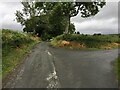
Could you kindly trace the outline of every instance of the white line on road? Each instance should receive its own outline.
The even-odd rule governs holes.
[[[53,61],[51,61],[52,67],[53,67],[53,71],[50,73],[46,79],[49,83],[47,87],[48,88],[56,88],[60,87],[60,86],[57,74],[56,73],[55,67]],[[52,56],[52,54],[47,50],[45,51],[49,54],[48,55]]]
[[[48,55],[52,56],[52,55],[48,50],[47,54],[48,52]]]
[[[54,68],[53,73],[50,73],[48,77],[45,79],[49,82],[49,86],[48,84],[47,88],[58,88],[59,86],[59,84],[58,77],[57,77],[54,65],[53,66],[53,70]]]

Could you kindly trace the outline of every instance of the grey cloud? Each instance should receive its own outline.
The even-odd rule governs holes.
[[[2,22],[2,27],[0,27],[0,29],[3,28],[8,28],[16,30],[21,30],[21,25],[14,21],[15,19],[15,14],[16,10],[21,10],[22,8],[22,4],[21,6],[20,2],[0,2],[0,12],[1,10],[0,16],[1,24]]]
[[[113,17],[118,19],[118,3],[116,2],[107,2],[105,6],[101,9],[97,15],[87,18],[81,18],[80,16],[80,12],[75,18],[74,16],[71,20],[74,22],[80,22],[93,19],[98,19],[96,20],[100,19],[104,19],[102,20],[106,19],[113,18]]]
[[[113,2],[109,2],[109,4],[107,1],[107,5],[103,8],[100,11],[96,16],[88,18],[81,18],[80,16],[80,12],[76,17],[72,18],[71,19],[72,22],[75,23],[76,30],[82,32],[80,33],[84,33],[93,34],[95,32],[99,32],[107,34],[112,33],[117,33],[118,29],[117,31],[118,15],[118,3]],[[14,21],[13,20],[15,19],[15,15],[14,14],[16,10],[21,10],[22,8],[22,4],[21,6],[20,2],[7,2],[1,3],[0,1],[0,8],[1,13],[0,16],[0,20],[4,20],[2,22],[2,28],[8,28],[18,30],[22,30],[22,29],[21,25]],[[102,23],[103,21],[103,25],[102,27]],[[3,5],[3,8],[1,8],[2,7]],[[112,20],[111,22],[109,21]],[[93,24],[90,23],[92,22]]]
[[[117,31],[116,31],[113,29],[105,30],[107,29],[97,29],[97,32],[96,29],[89,30],[91,29],[88,30],[84,29],[86,30],[83,29],[78,31],[81,33],[86,34],[92,34],[96,33],[107,34],[115,34],[119,32]]]
[[[105,7],[102,9],[101,10],[98,14],[98,16],[97,14],[95,18],[100,19],[108,19],[113,17],[118,18],[118,3],[116,2],[107,2]]]
[[[103,8],[101,10],[98,14],[93,17],[88,18],[84,18],[86,19],[80,17],[80,14],[70,20],[75,24],[76,28],[76,31],[80,31],[82,33],[86,33],[93,34],[94,32],[98,32],[106,34],[113,33],[118,33],[118,3],[116,2],[107,2],[106,6]]]
[[[17,23],[13,24],[2,24],[2,29],[6,29],[17,30],[22,31],[22,26],[19,24],[15,24]]]
[[[118,30],[120,34],[120,1],[118,4]]]

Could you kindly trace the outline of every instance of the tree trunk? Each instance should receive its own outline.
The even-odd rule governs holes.
[[[70,16],[65,17],[67,18],[67,22],[65,30],[65,34],[68,34],[69,33],[70,23]]]

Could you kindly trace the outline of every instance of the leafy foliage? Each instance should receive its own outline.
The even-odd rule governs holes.
[[[74,32],[75,30],[74,24],[71,24],[70,19],[72,17],[76,16],[79,12],[81,13],[81,17],[85,18],[88,17],[96,15],[99,11],[105,4],[106,3],[101,0],[94,1],[90,0],[90,2],[77,2],[77,0],[72,2],[37,2],[33,0],[32,2],[21,2],[23,6],[22,13],[21,11],[17,11],[16,14],[16,18],[17,22],[21,23],[24,27],[25,25],[24,31],[29,32],[31,32],[38,35],[39,36],[45,38],[45,34],[48,38],[54,37],[61,34],[65,33],[69,33],[69,34]]]
[[[11,73],[12,70],[15,69],[18,64],[20,64],[20,63],[24,56],[32,47],[34,45],[40,41],[40,39],[34,36],[30,35],[20,32],[13,31],[4,29],[3,31],[2,29],[2,78],[4,78],[10,73]]]
[[[2,30],[2,47],[5,48],[7,44],[7,46],[16,47],[14,48],[19,47],[20,47],[21,44],[29,43],[33,40],[31,39],[30,39],[28,35],[18,32],[16,32],[9,30]]]
[[[75,27],[74,23],[72,23],[70,24],[69,33],[72,34],[75,32]]]
[[[33,33],[38,35],[40,37],[44,36],[44,34],[48,32],[46,31],[50,29],[49,20],[48,22],[48,17],[44,15],[42,16],[38,16],[40,17],[36,16],[31,18],[26,21],[25,24],[26,28],[25,26],[24,31],[29,32],[33,32]]]

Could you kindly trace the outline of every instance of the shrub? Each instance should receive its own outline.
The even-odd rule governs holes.
[[[18,66],[21,62],[26,53],[28,53],[34,45],[40,41],[39,38],[36,37],[29,34],[24,34],[26,33],[19,32],[8,30],[2,30],[2,77],[3,79],[17,67],[17,64]]]
[[[3,48],[7,45],[11,46],[12,47],[18,47],[23,44],[32,42],[33,41],[30,37],[29,39],[30,36],[22,33],[21,32],[17,32],[9,30],[2,30],[2,44]]]

